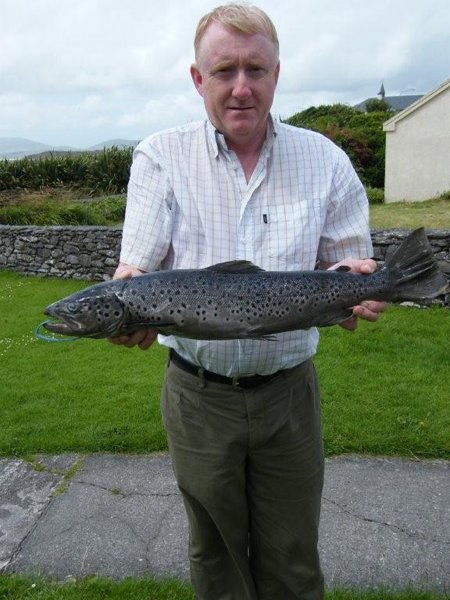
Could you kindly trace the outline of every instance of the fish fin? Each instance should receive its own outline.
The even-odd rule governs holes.
[[[244,260],[234,260],[215,264],[205,268],[205,270],[224,273],[233,273],[237,274],[248,273],[255,273],[264,271],[265,270],[253,264],[252,262]]]
[[[251,339],[261,341],[268,341],[272,342],[277,340],[276,336],[273,334],[264,334],[260,335],[249,335],[247,339]]]
[[[162,329],[168,327],[173,326],[173,322],[164,323],[160,321],[154,321],[156,322],[148,321],[143,322],[137,321],[132,321],[134,322],[127,323],[117,332],[111,337],[117,337],[131,334],[141,329],[153,328],[157,329],[162,332]]]
[[[445,274],[441,271],[430,246],[423,227],[412,231],[394,253],[386,262],[383,268],[388,270],[392,288],[392,295],[391,300],[397,301],[433,298],[450,290],[449,281]]]
[[[354,311],[350,308],[341,309],[336,311],[331,311],[327,314],[320,314],[320,323],[317,325],[321,327],[324,326],[330,326],[338,324],[343,322],[352,317]]]

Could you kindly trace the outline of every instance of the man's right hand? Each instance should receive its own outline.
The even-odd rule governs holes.
[[[148,349],[153,344],[159,332],[155,329],[149,328],[144,328],[127,335],[107,338],[112,344],[121,345],[131,348],[137,345],[143,350]],[[144,271],[121,262],[114,273],[113,279],[127,279],[136,276],[142,275]]]

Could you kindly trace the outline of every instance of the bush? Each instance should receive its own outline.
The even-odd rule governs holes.
[[[369,202],[369,204],[373,205],[376,204],[384,204],[384,191],[383,189],[367,187],[366,190],[367,195]]]
[[[115,194],[125,192],[129,177],[133,148],[123,148],[113,147],[97,152],[90,152],[78,154],[72,153],[61,155],[53,155],[36,158],[25,158],[13,161],[4,160],[0,161],[0,190],[20,189],[25,190],[40,190],[47,187],[69,186],[75,189],[84,189],[88,195],[93,196],[101,194]]]
[[[385,158],[385,136],[382,125],[391,115],[385,111],[376,111],[365,113],[347,105],[335,104],[309,108],[288,118],[285,122],[294,126],[303,127],[317,131],[325,135],[331,139],[348,154],[356,171],[365,185],[370,187],[379,188],[384,188]]]

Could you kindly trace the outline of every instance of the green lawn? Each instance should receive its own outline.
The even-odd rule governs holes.
[[[420,202],[396,202],[388,204],[374,204],[370,206],[370,226],[374,228],[411,228],[424,227],[428,229],[448,229],[450,222],[450,192],[437,199]]]
[[[151,579],[138,580],[129,578],[121,582],[115,582],[103,579],[91,578],[86,580],[61,583],[42,579],[11,576],[0,576],[0,599],[5,600],[195,600],[189,584],[173,581],[158,581]],[[350,590],[328,590],[325,595],[325,600],[442,600],[449,597],[426,591],[411,590],[397,591],[382,590],[384,591]]]
[[[166,440],[160,421],[158,399],[165,352],[157,345],[148,353],[116,347],[104,340],[86,340],[70,343],[47,343],[34,338],[34,327],[44,319],[42,311],[50,302],[75,290],[86,286],[86,282],[23,277],[3,271],[0,275],[0,352],[2,388],[0,411],[3,432],[0,441],[0,454],[17,455],[38,452],[54,453],[68,451],[154,451],[166,448]]]
[[[83,286],[85,282],[24,277],[0,271],[0,358],[1,374],[0,421],[3,425],[0,440],[0,456],[24,456],[36,453],[85,452],[148,452],[166,449],[166,438],[160,421],[159,396],[166,351],[156,344],[147,352],[114,346],[103,340],[83,340],[71,343],[47,343],[34,338],[34,327],[44,319],[42,311],[47,304]],[[446,458],[450,457],[450,413],[448,406],[450,383],[450,311],[442,308],[424,309],[391,308],[376,325],[362,322],[356,332],[350,333],[338,327],[324,329],[316,362],[321,379],[325,446],[328,454],[351,452]]]

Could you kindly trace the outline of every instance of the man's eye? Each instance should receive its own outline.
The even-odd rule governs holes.
[[[233,69],[229,67],[223,67],[225,68],[218,69],[214,71],[213,75],[220,76],[225,76],[231,74],[233,71]]]
[[[259,76],[264,74],[265,72],[265,70],[261,67],[254,66],[246,70],[250,76]]]

